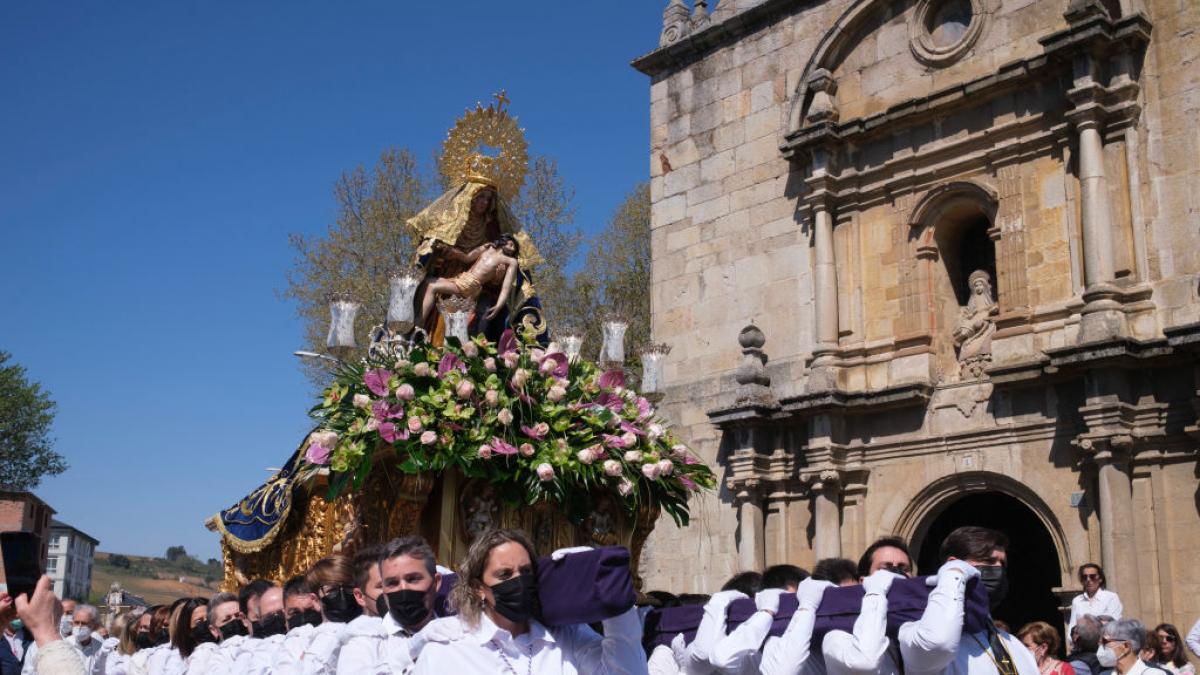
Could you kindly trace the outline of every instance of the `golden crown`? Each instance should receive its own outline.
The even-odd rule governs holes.
[[[508,99],[503,91],[494,96],[494,101],[486,107],[479,102],[474,109],[466,111],[450,130],[444,143],[440,168],[444,176],[455,184],[474,182],[492,186],[505,198],[514,198],[523,186],[528,162],[528,146],[523,131],[507,110]]]

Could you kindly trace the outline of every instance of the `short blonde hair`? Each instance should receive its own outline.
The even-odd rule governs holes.
[[[1053,628],[1049,623],[1038,621],[1024,625],[1018,633],[1018,638],[1024,640],[1027,636],[1035,645],[1043,645],[1047,647],[1047,655],[1053,654],[1057,651],[1059,644],[1059,638],[1057,630]]]
[[[484,607],[483,602],[476,592],[483,587],[482,577],[492,550],[501,545],[512,542],[518,543],[525,548],[536,571],[537,556],[533,545],[525,534],[518,530],[492,528],[482,533],[471,545],[465,558],[457,570],[458,581],[450,593],[450,605],[457,610],[459,616],[468,626],[477,627]]]

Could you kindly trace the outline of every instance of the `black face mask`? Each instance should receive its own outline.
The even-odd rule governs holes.
[[[154,640],[150,634],[146,632],[136,633],[134,641],[138,649],[148,649],[156,646]]]
[[[489,587],[493,593],[495,610],[502,616],[511,621],[520,623],[526,621],[534,614],[537,598],[536,582],[532,574],[522,574]]]
[[[338,586],[331,592],[324,595],[321,600],[325,618],[331,622],[340,623],[348,623],[362,614],[362,607],[358,604],[353,595],[353,591],[350,587]]]
[[[194,626],[191,631],[191,636],[196,645],[206,643],[217,642],[217,639],[212,634],[207,620],[202,620]]]
[[[307,624],[315,627],[322,623],[322,616],[320,611],[313,609],[306,609],[287,618],[287,626],[289,630]]]
[[[218,629],[221,635],[221,640],[226,640],[238,636],[245,636],[249,634],[249,629],[242,620],[237,619],[233,619],[224,624]]]
[[[379,600],[383,606],[384,610],[383,614],[390,614],[394,620],[403,626],[408,627],[418,626],[428,618],[432,611],[425,604],[428,591],[422,591],[407,589],[380,595]]]
[[[166,644],[169,640],[169,632],[167,628],[162,628],[156,633],[154,637],[155,641],[155,645],[161,645]]]
[[[262,617],[255,625],[253,635],[256,637],[264,638],[272,636],[285,634],[288,630],[287,621],[283,611],[278,611]]]
[[[994,610],[1002,603],[1006,596],[1008,589],[1008,581],[1005,566],[985,566],[979,568],[981,580],[988,592],[990,609]]]

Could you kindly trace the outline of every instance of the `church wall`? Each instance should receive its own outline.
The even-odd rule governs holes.
[[[851,354],[838,386],[857,393],[914,382],[932,382],[929,402],[848,418],[840,443],[851,471],[866,469],[865,485],[844,485],[840,533],[843,555],[854,558],[868,541],[894,531],[929,486],[954,476],[982,476],[980,485],[1012,485],[1044,501],[1043,516],[1060,528],[1065,588],[1075,589],[1074,567],[1101,558],[1099,517],[1094,502],[1071,507],[1071,493],[1096,494],[1096,469],[1073,442],[1086,428],[1078,409],[1087,403],[1082,378],[1073,377],[991,392],[972,409],[962,401],[978,393],[910,353],[897,359],[893,343],[903,332],[929,326],[928,317],[914,319],[914,283],[905,286],[916,251],[907,217],[926,190],[953,180],[970,181],[996,190],[997,288],[1001,306],[1019,296],[1028,318],[1017,318],[995,338],[996,361],[1014,363],[1077,344],[1085,273],[1076,138],[1067,119],[1069,78],[1062,76],[1007,91],[977,106],[966,102],[939,117],[889,134],[876,134],[854,148],[844,169],[854,187],[834,206],[839,348]],[[802,71],[825,33],[853,2],[788,3],[779,19],[665,70],[651,84],[652,300],[654,336],[674,347],[665,366],[669,388],[662,410],[724,482],[731,454],[746,450],[778,458],[788,452],[772,444],[741,448],[710,421],[707,412],[731,407],[737,397],[738,333],[750,321],[764,331],[772,395],[781,401],[807,393],[815,339],[813,214],[805,205],[806,177],[780,151]],[[1135,320],[1134,337],[1161,340],[1162,328],[1200,320],[1200,249],[1194,224],[1200,209],[1200,4],[1145,0],[1154,29],[1142,76],[1144,116],[1132,131],[1108,133],[1104,153],[1119,277],[1127,284],[1147,282],[1154,302],[1149,325]],[[860,26],[861,41],[835,66],[840,120],[880,113],[897,103],[994,72],[1005,64],[1042,53],[1038,38],[1065,27],[1066,1],[1008,0],[994,2],[986,27],[969,56],[946,68],[929,70],[916,63],[908,48],[908,3]],[[1145,615],[1189,626],[1200,606],[1200,582],[1191,581],[1186,566],[1200,555],[1199,518],[1194,457],[1136,469],[1132,481],[1135,521],[1129,524],[1141,561],[1136,582]],[[682,530],[663,519],[648,543],[642,567],[647,588],[710,592],[740,566],[737,500],[725,486],[693,501],[693,526]],[[806,469],[828,451],[797,450],[791,490],[769,494],[764,512],[765,563],[813,564],[816,522]],[[1147,400],[1169,402],[1176,419],[1192,419],[1197,386],[1182,374]],[[994,142],[1024,149],[1003,159],[963,163],[992,151]],[[1181,421],[1167,430],[1176,458],[1183,435]],[[946,341],[951,327],[941,326],[933,341]],[[920,165],[887,162],[920,156]],[[882,186],[902,175],[893,192]]]

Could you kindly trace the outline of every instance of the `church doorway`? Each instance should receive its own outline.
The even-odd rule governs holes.
[[[1003,493],[990,491],[965,495],[950,502],[919,532],[913,544],[921,574],[934,574],[940,565],[939,548],[943,539],[957,527],[969,525],[986,527],[1004,532],[1010,540],[1008,552],[1008,575],[1010,586],[1006,599],[993,613],[994,618],[1006,622],[1014,634],[1025,624],[1035,621],[1045,621],[1059,630],[1061,639],[1064,624],[1054,589],[1062,580],[1059,559],[1051,534],[1031,509],[1015,498]]]

